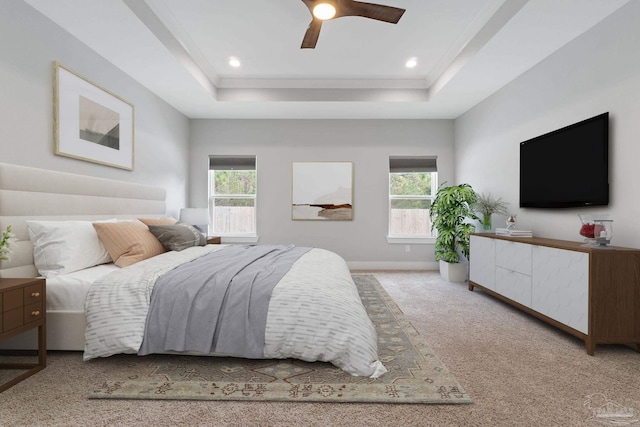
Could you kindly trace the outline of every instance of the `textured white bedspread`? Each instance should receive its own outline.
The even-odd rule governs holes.
[[[269,306],[265,336],[264,358],[295,358],[307,361],[323,361],[330,362],[353,375],[377,377],[387,371],[378,359],[376,331],[363,306],[345,261],[335,253],[320,249],[313,249],[295,262],[293,266],[274,289]],[[142,343],[147,312],[154,283],[159,276],[182,263],[187,262],[210,252],[224,249],[225,245],[209,245],[204,247],[190,248],[180,252],[169,252],[112,273],[97,281],[91,286],[85,304],[87,325],[84,360],[121,353],[137,353]]]

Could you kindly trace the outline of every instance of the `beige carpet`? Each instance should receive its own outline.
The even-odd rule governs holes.
[[[354,275],[354,279],[369,316],[376,327],[380,359],[389,371],[378,379],[352,376],[328,363],[312,363],[295,360],[252,360],[233,358],[215,358],[192,356],[155,355],[144,357],[122,355],[90,362],[104,369],[108,367],[113,371],[112,378],[90,393],[89,398],[141,399],[218,400],[316,402],[420,403],[470,403],[471,399],[381,286],[373,275]]]
[[[469,292],[466,284],[446,283],[436,271],[389,271],[372,273],[473,399],[473,404],[451,405],[352,403],[273,402],[87,399],[87,392],[113,377],[113,369],[82,362],[81,354],[74,352],[50,352],[46,369],[0,394],[0,426],[230,426],[234,427],[383,426],[563,427],[570,426],[596,427],[604,425],[596,419],[599,402],[605,401],[633,410],[636,418],[640,417],[640,354],[628,346],[614,345],[598,345],[594,356],[587,356],[583,342],[481,292]]]

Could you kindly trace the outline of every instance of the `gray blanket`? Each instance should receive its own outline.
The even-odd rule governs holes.
[[[270,297],[275,286],[290,269],[294,262],[311,248],[288,246],[260,245],[256,246],[234,246],[206,255],[166,273],[157,279],[152,293],[142,346],[139,351],[140,355],[173,351],[184,352],[215,353],[253,358],[263,358],[265,328]]]

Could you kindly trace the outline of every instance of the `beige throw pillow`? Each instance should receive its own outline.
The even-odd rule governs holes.
[[[148,226],[151,225],[172,225],[178,222],[177,221],[177,220],[171,217],[159,217],[155,218],[138,218],[138,220]]]
[[[151,233],[146,225],[139,221],[135,220],[133,221],[123,221],[115,223],[92,223],[95,229],[99,238],[106,248],[115,264],[121,267],[125,267],[148,258],[164,253],[165,249],[157,238]]]

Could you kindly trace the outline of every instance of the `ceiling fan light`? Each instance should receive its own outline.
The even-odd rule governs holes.
[[[317,18],[321,20],[327,20],[332,18],[336,15],[336,10],[335,6],[329,3],[318,3],[313,9],[313,15]]]

